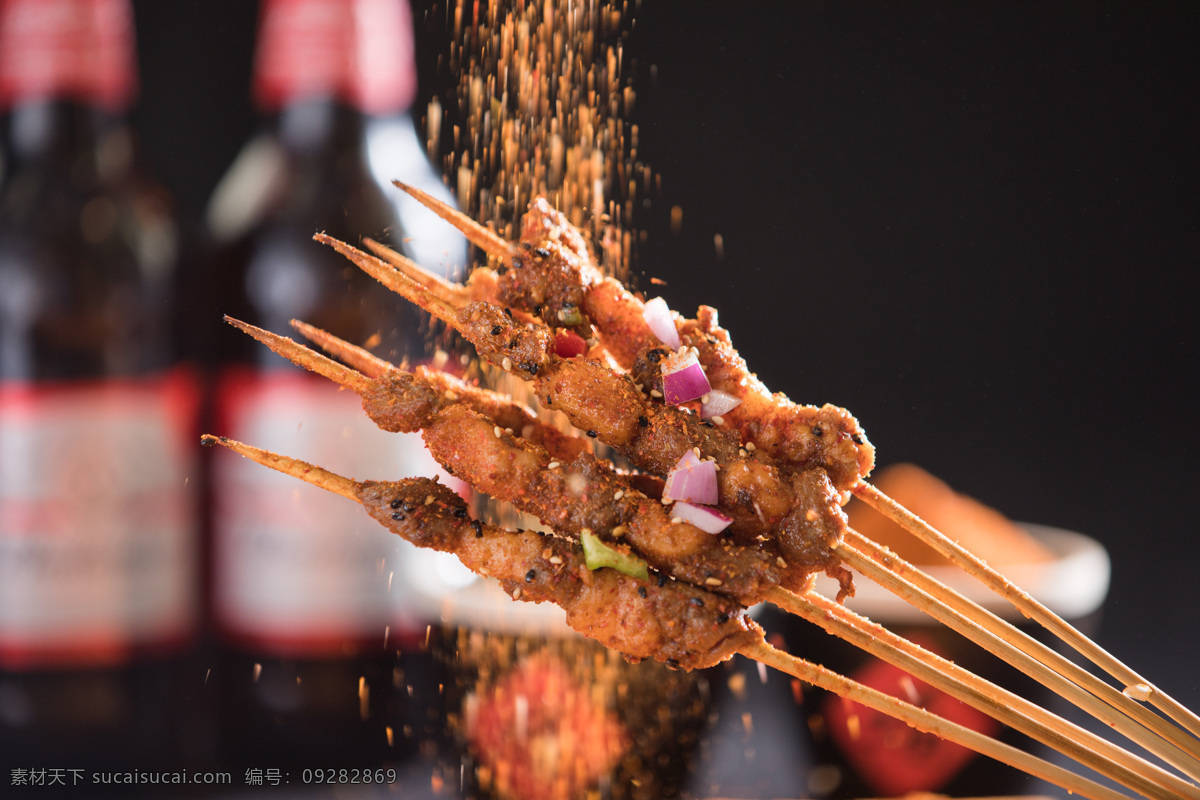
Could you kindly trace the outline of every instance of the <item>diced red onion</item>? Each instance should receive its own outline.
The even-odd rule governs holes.
[[[662,498],[701,504],[715,505],[718,501],[718,487],[715,462],[709,461],[701,461],[690,448],[667,475]]]
[[[718,534],[731,524],[732,519],[714,508],[679,501],[675,503],[672,509],[673,516],[691,524],[703,531],[712,534]]]
[[[710,390],[702,400],[701,417],[705,419],[724,414],[741,404],[742,400],[727,393],[719,390]]]
[[[671,312],[665,300],[661,296],[644,303],[643,317],[650,329],[659,340],[673,351],[677,350],[682,344]]]
[[[672,471],[689,469],[702,462],[694,449],[688,448],[683,453],[675,466]]]
[[[683,355],[675,355],[660,362],[663,376],[663,399],[666,404],[679,404],[700,398],[712,389],[694,351],[689,350]]]
[[[562,358],[570,358],[585,354],[587,350],[587,343],[582,337],[572,331],[558,329],[555,334],[554,348],[556,355]]]

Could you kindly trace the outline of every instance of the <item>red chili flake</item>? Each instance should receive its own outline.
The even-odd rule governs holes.
[[[555,336],[554,349],[555,354],[561,358],[572,358],[587,353],[587,342],[576,333],[563,329],[558,329]]]

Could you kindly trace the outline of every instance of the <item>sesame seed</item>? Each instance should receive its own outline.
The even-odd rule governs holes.
[[[711,577],[705,579],[705,585],[716,586],[720,586],[723,582],[719,579]]]
[[[701,456],[700,448],[698,447],[692,447],[694,455],[698,458]]]
[[[446,400],[452,402],[456,401],[459,398],[455,392],[448,390],[444,395]]]
[[[622,524],[617,526],[612,529],[611,533],[614,538],[619,538],[625,535],[628,531],[628,527]]]
[[[683,522],[682,518],[677,516],[671,519],[671,524],[679,524]]]
[[[556,461],[551,461],[547,466],[548,469],[554,469],[560,467],[560,462]]]
[[[752,442],[748,442],[745,446],[746,451],[754,452],[756,449],[756,445]]]
[[[717,415],[712,417],[711,416],[711,421],[715,424],[719,426],[724,426],[724,420],[722,416]]]
[[[515,431],[511,428],[505,428],[504,430],[506,434],[513,435]]]
[[[557,565],[561,565],[563,562],[562,558],[556,555],[554,555],[547,559],[551,564]]]
[[[512,597],[515,601],[520,599],[522,593],[522,589],[518,586],[512,593]]]
[[[501,364],[502,368],[506,371],[511,371],[512,367],[512,362],[510,358],[504,357]]]
[[[740,448],[739,451],[739,456],[740,456],[744,458],[748,456],[747,452],[744,448]]]
[[[785,560],[781,556],[777,556],[777,561],[778,565],[782,568],[787,568],[787,564]]]
[[[613,497],[614,501],[619,500],[623,497],[625,493],[624,490],[620,490],[615,493]]]
[[[425,498],[424,505],[428,506],[434,502],[434,497],[430,494]]]
[[[662,398],[664,394],[653,388],[650,392],[650,396],[656,398]]]
[[[500,438],[502,433],[501,429],[497,424],[493,430],[496,438]]]

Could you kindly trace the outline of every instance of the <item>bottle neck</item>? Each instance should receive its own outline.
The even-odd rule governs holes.
[[[137,88],[132,12],[128,0],[7,0],[0,4],[0,108],[8,109],[34,102],[70,97],[83,105],[120,113],[130,105]]]
[[[411,105],[417,91],[411,13],[407,0],[265,0],[262,6],[253,90],[256,105],[263,111],[272,112],[309,99],[334,98],[366,115],[387,116],[403,112]]]

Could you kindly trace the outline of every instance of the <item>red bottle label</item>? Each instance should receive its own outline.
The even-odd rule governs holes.
[[[179,370],[158,378],[76,384],[0,385],[0,664],[8,668],[123,663],[135,649],[176,646],[191,636],[197,602],[195,510],[189,478],[197,450],[194,425],[197,393],[191,375]]]
[[[286,105],[307,99],[334,97],[370,115],[388,115],[409,108],[417,92],[411,14],[407,0],[269,0],[264,4],[261,18],[254,87],[255,100],[263,110],[274,111]]]
[[[136,90],[136,74],[132,19],[127,0],[0,0],[0,109],[23,102],[54,98],[69,98],[117,113],[128,107]]]
[[[406,567],[416,548],[383,529],[355,503],[259,465],[221,448],[214,453],[215,522],[214,597],[217,620],[227,637],[248,646],[282,655],[305,656],[337,655],[350,648],[392,643],[426,625],[411,606]],[[221,402],[216,433],[320,465],[337,473],[360,479],[383,479],[436,474],[438,468],[417,434],[392,434],[377,429],[363,413],[359,398],[318,377],[294,372],[260,374],[245,369],[228,374],[218,389]]]

